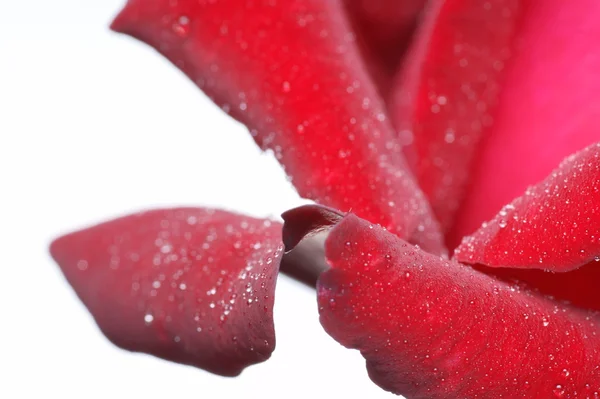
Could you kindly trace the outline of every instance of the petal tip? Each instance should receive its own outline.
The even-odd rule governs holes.
[[[139,18],[139,14],[136,10],[140,7],[135,7],[132,5],[132,1],[127,1],[126,3],[113,19],[109,26],[110,30],[119,33],[129,33],[129,29],[133,22]]]
[[[307,236],[315,234],[322,231],[335,224],[345,216],[342,213],[335,209],[319,205],[304,205],[284,212],[281,216],[284,222],[282,235],[286,253],[290,251],[301,241]]]

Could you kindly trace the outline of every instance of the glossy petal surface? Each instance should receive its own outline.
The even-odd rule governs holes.
[[[114,29],[134,36],[156,48],[182,70],[221,107],[246,125],[259,145],[274,152],[301,195],[342,211],[352,210],[363,217],[382,224],[395,233],[436,253],[443,252],[442,238],[425,199],[404,162],[393,130],[360,56],[340,1],[304,0],[275,1],[269,0],[188,1],[153,0],[130,0],[112,25]]]
[[[193,208],[148,211],[117,219],[61,237],[51,244],[51,253],[77,294],[92,314],[104,334],[115,344],[125,349],[148,353],[170,360],[199,367],[218,374],[230,376],[239,374],[246,366],[266,360],[274,349],[275,339],[272,315],[274,291],[283,247],[281,243],[281,225],[272,221],[255,219],[217,210]]]
[[[490,398],[557,398],[592,397],[600,388],[600,340],[595,316],[588,315],[498,281],[462,265],[425,253],[382,229],[350,214],[330,231],[326,244],[326,256],[331,268],[320,276],[318,288],[321,323],[329,334],[346,347],[359,349],[366,360],[370,377],[383,388],[411,399]]]
[[[505,74],[498,106],[493,114],[493,126],[479,152],[471,187],[459,214],[450,244],[457,245],[462,237],[475,231],[484,220],[489,220],[504,205],[522,193],[528,186],[544,179],[564,157],[600,140],[600,96],[600,47],[597,40],[600,35],[600,3],[594,0],[567,2],[559,0],[532,0],[520,3],[528,5],[521,18],[518,30],[519,39],[511,49],[511,54],[505,65]]]
[[[394,91],[391,109],[393,119],[403,143],[407,144],[406,153],[411,159],[412,165],[421,187],[428,198],[440,222],[445,229],[450,228],[463,197],[473,163],[481,138],[490,131],[501,91],[506,62],[510,59],[523,10],[528,2],[516,0],[433,0],[428,6],[425,15]]]

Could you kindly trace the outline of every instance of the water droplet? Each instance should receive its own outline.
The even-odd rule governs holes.
[[[82,259],[77,262],[77,268],[82,271],[87,270],[88,266],[88,262],[87,261]]]
[[[548,327],[550,323],[548,319],[544,317],[543,319],[542,317],[542,323],[544,327]]]
[[[149,324],[153,322],[154,318],[153,315],[149,314],[145,314],[144,319],[145,323]]]
[[[553,392],[554,396],[557,398],[563,398],[565,393],[565,392],[562,385],[558,384],[554,387]]]
[[[188,17],[186,16],[180,16],[172,25],[172,31],[178,36],[182,38],[184,38],[188,36],[190,32],[190,21]]]
[[[450,144],[454,142],[456,137],[455,138],[455,133],[453,129],[448,129],[445,134],[444,138],[445,142]]]

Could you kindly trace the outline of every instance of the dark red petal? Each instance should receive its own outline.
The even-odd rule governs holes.
[[[452,244],[458,244],[463,236],[476,230],[483,221],[491,218],[500,207],[522,193],[528,185],[541,181],[564,157],[600,140],[600,51],[598,40],[600,36],[600,2],[593,0],[570,1],[556,0],[537,0],[520,3],[529,4],[519,24],[518,43],[511,48],[512,54],[506,63],[506,70],[499,103],[493,115],[494,125],[479,153],[471,188],[457,220],[458,224],[454,230]]]
[[[400,77],[394,90],[391,108],[393,121],[399,131],[403,143],[410,144],[405,151],[412,160],[414,170],[420,184],[442,226],[448,230],[451,226],[456,212],[462,200],[473,162],[481,137],[490,131],[501,89],[506,63],[510,58],[525,2],[517,0],[434,0],[429,5],[422,23],[416,34],[416,41],[409,52]]]
[[[121,218],[61,237],[51,244],[51,253],[75,291],[90,311],[104,334],[115,344],[125,349],[148,353],[166,359],[202,368],[221,375],[232,376],[239,374],[246,366],[266,360],[274,349],[273,302],[276,279],[283,250],[280,224],[216,210],[196,208],[182,208],[144,212]]]
[[[353,28],[358,37],[359,44],[367,65],[384,99],[386,99],[391,87],[391,81],[407,49],[416,27],[418,18],[424,7],[425,0],[344,0]]]
[[[285,212],[281,215],[285,222],[282,233],[284,243],[286,251],[281,267],[282,272],[314,288],[321,273],[328,268],[324,254],[324,242],[330,228],[342,219],[344,215],[333,209],[317,205],[305,205]]]
[[[274,151],[301,195],[343,211],[352,210],[363,217],[382,224],[395,233],[434,252],[443,252],[442,238],[426,201],[405,164],[381,102],[360,58],[345,16],[342,4],[338,1],[305,0],[273,1],[236,0],[212,1],[131,0],[113,23],[113,29],[132,35],[153,46],[179,67],[220,106],[246,125],[260,146]]]
[[[321,275],[318,286],[321,323],[330,335],[346,347],[359,349],[367,361],[367,368],[372,379],[383,388],[411,399],[488,398],[592,398],[600,389],[600,336],[595,317],[498,281],[472,269],[423,252],[384,230],[350,214],[330,231],[326,244],[326,255],[331,268]]]
[[[283,241],[285,245],[286,251],[292,250],[298,243],[309,235],[316,234],[324,230],[328,230],[331,226],[336,224],[343,218],[343,214],[333,209],[317,205],[305,205],[285,212],[281,215],[285,223],[282,231]]]
[[[499,270],[500,276],[518,278],[548,293],[584,306],[600,309],[600,299],[597,294],[597,287],[600,282],[600,228],[600,144],[595,144],[568,158],[542,182],[526,190],[525,194],[503,208],[497,216],[471,236],[464,239],[455,252],[456,259],[462,262],[501,268],[541,269],[553,272],[567,272],[580,268],[576,273],[544,273],[540,271],[525,271]]]

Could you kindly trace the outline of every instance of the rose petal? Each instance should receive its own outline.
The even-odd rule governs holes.
[[[455,252],[456,259],[461,262],[503,268],[541,269],[556,272],[568,272],[586,265],[576,273],[564,273],[554,274],[537,271],[522,272],[509,270],[497,271],[505,278],[518,278],[545,292],[573,302],[579,305],[600,309],[600,300],[597,295],[597,286],[600,282],[600,230],[600,144],[595,144],[568,158],[542,182],[526,190],[525,194],[503,208],[496,217],[462,242]]]
[[[424,7],[425,0],[345,0],[344,3],[348,12],[353,28],[357,35],[362,54],[374,80],[383,98],[387,99],[391,86],[392,78],[397,69],[407,49],[416,27],[418,18]]]
[[[314,288],[321,273],[328,268],[324,254],[324,242],[328,234],[329,229],[343,218],[343,214],[333,209],[317,205],[306,205],[286,211],[281,215],[285,222],[282,236],[286,251],[281,268],[282,272]]]
[[[121,218],[61,237],[51,244],[51,253],[75,291],[92,314],[104,334],[116,345],[128,350],[149,353],[168,360],[191,365],[225,376],[238,375],[246,366],[266,360],[274,349],[273,302],[276,279],[283,250],[281,243],[281,227],[278,223],[238,215],[218,210],[195,208],[180,208],[145,212]]]
[[[494,219],[484,225],[470,237],[466,237],[455,252],[456,260],[467,263],[479,263],[493,267],[530,268],[550,270],[556,272],[566,272],[580,267],[599,258],[600,254],[600,143],[591,146],[569,157],[542,182],[527,189],[523,195],[504,207]]]
[[[600,338],[595,317],[498,281],[482,273],[426,253],[381,229],[350,214],[330,231],[326,244],[326,255],[331,268],[320,276],[318,288],[321,323],[329,334],[344,346],[360,350],[366,359],[370,378],[383,388],[411,399],[484,398],[555,398],[592,397],[600,388]]]
[[[458,244],[462,236],[472,233],[483,221],[491,218],[500,207],[522,193],[528,185],[538,183],[566,156],[600,140],[600,72],[600,47],[597,39],[600,35],[600,2],[593,0],[570,1],[554,0],[520,2],[529,5],[519,24],[518,44],[511,49],[512,53],[507,63],[500,101],[493,115],[494,126],[479,154],[471,188],[457,220],[459,224],[454,228],[452,244]]]
[[[281,215],[285,223],[282,233],[283,241],[285,245],[286,251],[292,250],[298,243],[309,235],[314,235],[324,230],[328,230],[330,226],[337,224],[343,218],[343,214],[333,209],[317,205],[304,205],[285,212]]]
[[[337,209],[353,211],[434,252],[443,252],[442,238],[425,199],[406,166],[379,98],[361,60],[344,15],[343,5],[338,1],[305,0],[271,1],[230,0],[216,2],[155,0],[130,0],[114,22],[113,29],[132,35],[156,48],[180,68],[220,106],[249,127],[254,138],[262,148],[273,150],[301,195]]]
[[[434,0],[429,5],[395,87],[391,107],[392,119],[400,133],[401,139],[407,146],[404,152],[411,158],[414,172],[442,227],[448,230],[452,225],[456,211],[461,203],[481,137],[489,133],[495,112],[505,71],[504,65],[510,58],[519,29],[520,19],[526,2],[515,0]]]

